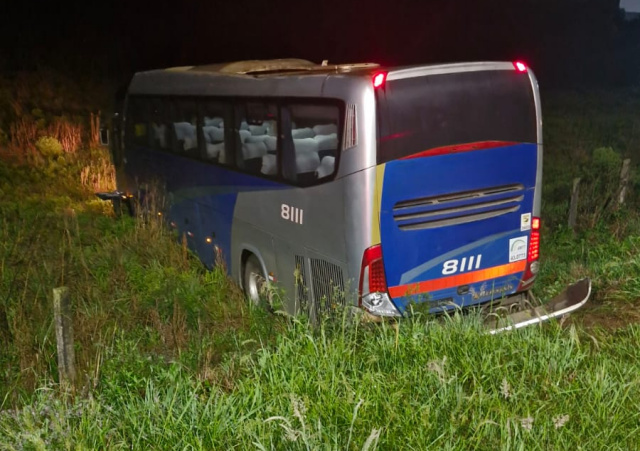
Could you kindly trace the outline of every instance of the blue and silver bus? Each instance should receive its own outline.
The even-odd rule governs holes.
[[[290,59],[231,63],[148,71],[136,74],[130,82],[115,160],[119,190],[110,196],[141,201],[153,185],[164,195],[163,216],[208,267],[222,262],[251,299],[257,302],[262,284],[274,284],[285,293],[285,310],[292,314],[304,312],[315,318],[342,304],[357,306],[373,317],[400,317],[413,305],[423,304],[431,311],[490,304],[509,305],[528,303],[539,264],[541,191],[543,150],[540,98],[535,74],[521,62],[484,62],[387,68],[371,63],[333,65]],[[542,309],[530,309],[512,317],[511,328],[536,322],[579,308],[589,297],[590,281],[581,281]]]

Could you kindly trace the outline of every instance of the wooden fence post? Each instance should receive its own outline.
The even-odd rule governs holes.
[[[618,207],[624,204],[630,173],[630,164],[631,160],[626,158],[623,162],[620,175],[620,180],[618,200]]]
[[[570,203],[568,224],[569,228],[573,231],[575,227],[577,218],[577,214],[579,195],[579,186],[581,179],[579,178],[574,178],[573,183],[571,194],[571,199]]]
[[[73,386],[75,379],[75,363],[71,306],[68,287],[53,288],[54,315],[57,345],[57,351],[59,375],[60,384]]]

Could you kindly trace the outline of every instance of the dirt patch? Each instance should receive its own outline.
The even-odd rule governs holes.
[[[612,330],[623,328],[631,324],[640,324],[640,298],[633,301],[614,301],[610,300],[598,301],[590,301],[582,308],[573,314],[566,320],[565,324],[573,324],[580,325],[587,329],[593,329],[598,328]]]

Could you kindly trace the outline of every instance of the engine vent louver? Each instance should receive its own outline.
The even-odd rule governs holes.
[[[342,270],[339,266],[321,259],[311,258],[310,262],[313,293],[313,301],[315,318],[319,318],[323,316],[328,315],[339,306],[343,306],[345,301],[345,288]]]
[[[501,186],[482,189],[407,200],[396,203],[393,209],[393,216],[396,223],[401,230],[420,230],[461,224],[488,219],[517,211],[524,198],[524,186],[520,184]]]

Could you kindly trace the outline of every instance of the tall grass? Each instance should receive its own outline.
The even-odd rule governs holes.
[[[31,184],[23,180],[12,187],[13,195],[0,200],[0,333],[0,365],[5,369],[0,374],[0,408],[18,404],[21,393],[30,393],[44,379],[53,379],[56,372],[56,349],[52,318],[52,289],[63,284],[70,288],[74,310],[74,330],[78,371],[84,375],[78,388],[83,389],[95,383],[104,359],[104,348],[110,342],[114,328],[127,331],[129,337],[136,337],[140,351],[148,350],[170,358],[211,338],[219,345],[210,359],[219,359],[229,345],[225,342],[245,333],[256,339],[269,334],[270,322],[252,323],[252,313],[245,307],[242,295],[221,270],[209,272],[185,248],[180,246],[155,215],[139,222],[127,217],[115,220],[109,204],[85,197],[78,191],[76,199],[66,194],[66,182],[49,187],[47,196],[30,194]]]
[[[532,328],[497,336],[485,335],[474,317],[442,323],[420,318],[395,325],[346,324],[312,330],[303,321],[292,321],[271,346],[261,346],[256,352],[239,340],[217,370],[233,379],[232,385],[204,378],[179,360],[167,362],[152,353],[139,353],[139,345],[117,331],[107,349],[99,380],[88,396],[64,403],[49,385],[39,389],[29,407],[0,414],[0,440],[8,450],[29,442],[34,448],[238,449],[633,449],[640,439],[640,420],[636,402],[640,394],[640,350],[635,344],[640,338],[640,328],[633,326],[610,336],[592,337],[558,327]]]

